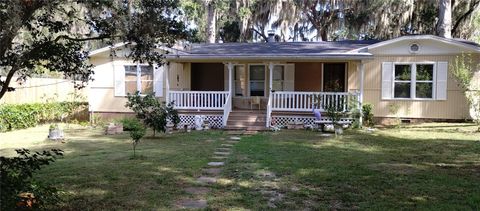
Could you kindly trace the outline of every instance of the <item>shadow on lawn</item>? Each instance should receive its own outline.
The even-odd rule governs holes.
[[[282,209],[298,209],[302,208],[319,209],[442,209],[478,209],[480,202],[480,190],[474,188],[480,186],[480,161],[478,157],[480,150],[478,142],[467,140],[451,140],[445,139],[433,140],[423,137],[412,139],[395,137],[383,134],[373,134],[353,132],[336,139],[322,138],[313,133],[303,134],[309,141],[299,141],[294,139],[302,134],[287,131],[279,134],[265,134],[246,139],[236,146],[234,156],[230,159],[223,176],[232,182],[216,189],[213,208],[230,207],[242,207],[250,209],[270,209],[267,205],[271,198],[265,195],[262,187],[264,182],[255,172],[262,170],[275,172],[278,187],[273,190],[282,195],[282,199],[276,202],[275,207]]]
[[[50,183],[62,190],[65,203],[59,208],[52,208],[63,210],[89,210],[114,209],[121,210],[144,209],[150,210],[161,209],[172,209],[175,200],[185,195],[182,188],[194,182],[201,172],[201,168],[205,166],[216,146],[220,144],[219,142],[208,142],[204,140],[222,136],[220,132],[161,135],[155,138],[146,138],[138,145],[137,152],[138,158],[132,159],[132,147],[131,142],[127,134],[109,136],[101,135],[101,131],[81,131],[75,130],[75,134],[66,134],[69,138],[65,144],[58,144],[52,147],[62,148],[66,151],[64,158],[59,159],[51,165],[41,170],[37,176],[39,180]],[[39,146],[32,150],[39,150],[45,147]],[[49,144],[47,148],[52,148]]]

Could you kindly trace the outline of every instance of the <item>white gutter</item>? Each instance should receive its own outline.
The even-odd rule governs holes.
[[[178,55],[170,54],[166,55],[166,61],[200,61],[209,60],[216,61],[235,60],[239,61],[246,60],[263,60],[261,61],[270,60],[288,60],[307,61],[323,59],[322,60],[328,59],[331,60],[350,60],[369,59],[373,59],[373,55],[369,53],[325,53],[323,54],[269,54],[255,55],[229,54],[223,55],[201,54],[190,54]]]

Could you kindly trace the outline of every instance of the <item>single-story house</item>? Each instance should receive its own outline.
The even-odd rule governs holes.
[[[463,40],[446,38],[430,35],[411,35],[384,41],[368,40],[350,40],[331,42],[291,42],[190,44],[179,48],[158,48],[167,53],[166,58],[169,64],[157,67],[134,63],[120,56],[127,51],[122,44],[91,51],[90,61],[94,66],[94,80],[89,86],[90,112],[107,117],[131,113],[125,106],[127,93],[132,93],[138,90],[142,93],[154,92],[161,101],[174,103],[180,114],[182,123],[192,125],[195,115],[204,115],[214,128],[260,129],[272,126],[283,126],[291,122],[300,122],[311,125],[315,119],[311,109],[316,108],[324,111],[327,106],[335,106],[338,110],[347,111],[364,103],[372,104],[374,117],[381,122],[393,118],[401,118],[407,121],[426,120],[462,120],[470,117],[466,99],[451,73],[451,66],[458,55],[471,54],[476,64],[480,64],[480,44]],[[115,57],[110,56],[111,47],[121,51]]]

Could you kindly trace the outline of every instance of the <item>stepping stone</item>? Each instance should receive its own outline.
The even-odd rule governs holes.
[[[189,187],[185,189],[186,192],[190,194],[201,195],[208,193],[210,190],[209,188],[203,187]]]
[[[243,131],[228,131],[227,134],[232,135],[241,135],[245,132]]]
[[[229,144],[234,144],[239,143],[239,141],[235,141],[230,140],[228,141],[225,142]]]
[[[224,141],[226,139],[224,138],[219,138],[219,140]]]
[[[224,164],[224,162],[210,162],[209,161],[208,166],[223,166]]]
[[[254,135],[258,133],[257,131],[247,131],[242,135]]]
[[[198,178],[197,181],[198,182],[204,184],[212,184],[217,182],[217,178],[213,177],[202,176]]]
[[[233,147],[233,145],[231,144],[221,144],[221,146],[226,147]]]
[[[207,201],[204,199],[197,200],[193,199],[183,199],[178,202],[178,206],[183,209],[203,209],[207,207]]]
[[[203,169],[203,172],[208,174],[215,175],[215,176],[220,174],[222,170],[221,168],[209,168],[207,169]]]
[[[236,136],[234,136],[229,138],[232,140],[241,140],[241,138]]]
[[[224,156],[229,155],[232,153],[228,152],[214,152],[214,155],[219,155]]]
[[[228,157],[220,156],[213,156],[212,159],[216,159],[221,160],[225,159]]]
[[[220,151],[229,151],[232,149],[228,148],[218,148],[215,150]]]

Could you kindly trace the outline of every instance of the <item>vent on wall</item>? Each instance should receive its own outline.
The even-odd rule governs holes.
[[[409,49],[410,53],[416,53],[420,50],[420,46],[416,43],[412,43],[414,44],[411,44]]]

